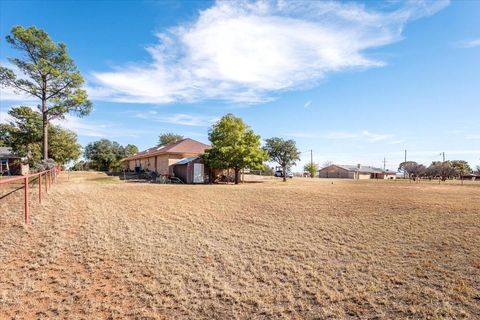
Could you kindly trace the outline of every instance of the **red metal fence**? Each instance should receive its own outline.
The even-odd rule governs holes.
[[[24,189],[24,201],[25,223],[29,224],[29,183],[33,182],[38,180],[38,200],[41,205],[42,201],[42,179],[45,193],[48,193],[48,191],[51,187],[51,185],[57,181],[58,174],[59,170],[57,167],[52,169],[36,173],[22,176],[18,176],[0,179],[0,185],[9,183],[18,182],[18,181],[23,182],[23,186],[22,186],[11,191],[4,195],[0,195],[0,200],[17,191]]]

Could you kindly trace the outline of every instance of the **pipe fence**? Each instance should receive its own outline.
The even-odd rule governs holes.
[[[61,171],[56,167],[49,170],[27,175],[10,177],[6,178],[0,178],[0,185],[11,184],[15,183],[20,182],[21,186],[19,187],[15,187],[10,191],[5,194],[0,195],[0,201],[10,195],[23,189],[24,191],[24,214],[25,222],[27,225],[30,221],[29,196],[29,190],[31,184],[33,186],[35,182],[38,182],[38,201],[41,205],[42,201],[42,189],[44,189],[45,194],[48,194],[48,191],[57,180],[59,171]]]

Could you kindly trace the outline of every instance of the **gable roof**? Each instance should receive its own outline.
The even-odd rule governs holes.
[[[383,169],[369,166],[362,166],[358,167],[358,165],[340,165],[334,164],[327,167],[320,169],[319,171],[329,167],[334,166],[338,167],[350,172],[371,173],[378,173],[397,174],[393,171],[384,171]]]
[[[211,146],[189,138],[186,138],[181,140],[167,144],[163,146],[158,146],[147,149],[125,159],[123,160],[132,160],[144,158],[158,155],[163,154],[203,154],[206,150],[211,148]]]

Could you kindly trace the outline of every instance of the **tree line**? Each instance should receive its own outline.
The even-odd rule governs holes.
[[[465,176],[475,172],[465,160],[449,160],[447,161],[433,161],[428,167],[422,164],[420,164],[414,161],[408,161],[400,163],[398,171],[403,173],[410,179],[416,180],[421,178],[436,179],[440,179],[444,181],[448,179],[460,178],[461,179]],[[477,166],[476,170],[479,175],[480,173],[480,166]]]

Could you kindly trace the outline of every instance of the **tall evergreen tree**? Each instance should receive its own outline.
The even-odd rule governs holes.
[[[7,42],[15,49],[19,50],[23,54],[21,58],[9,58],[10,63],[18,69],[22,75],[18,75],[12,70],[0,65],[0,85],[12,88],[17,92],[35,97],[40,100],[39,110],[42,116],[42,140],[43,158],[48,160],[48,127],[51,119],[63,118],[68,112],[82,116],[89,114],[92,108],[92,103],[88,100],[87,93],[83,88],[84,80],[74,62],[68,54],[66,45],[62,43],[55,43],[44,30],[33,27],[25,28],[21,26],[17,26],[11,29],[11,34],[6,37]]]

